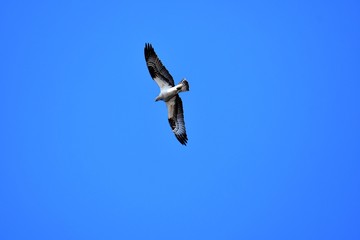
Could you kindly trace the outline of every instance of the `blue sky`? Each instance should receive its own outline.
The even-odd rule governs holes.
[[[360,239],[360,112],[359,108],[360,70],[360,4],[356,1],[278,1],[54,1],[2,1],[0,9],[0,61],[0,113],[0,239],[297,239]],[[182,94],[189,142],[186,147],[179,144],[168,126],[165,103],[153,101],[159,90],[146,68],[143,52],[145,42],[152,43],[158,55],[177,82],[186,76],[190,85],[190,91]]]

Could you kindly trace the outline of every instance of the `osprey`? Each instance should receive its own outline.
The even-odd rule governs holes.
[[[161,100],[165,102],[167,107],[168,113],[168,120],[173,132],[178,140],[181,144],[186,145],[188,140],[185,127],[183,107],[182,101],[178,93],[182,92],[189,91],[189,84],[185,78],[178,84],[174,86],[174,81],[172,77],[161,61],[158,57],[153,48],[151,44],[147,43],[145,46],[144,51],[146,63],[151,76],[156,82],[160,89],[160,94],[156,97],[155,101]]]

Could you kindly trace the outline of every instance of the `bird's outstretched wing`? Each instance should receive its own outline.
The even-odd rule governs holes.
[[[172,76],[171,75],[162,63],[155,52],[154,49],[151,44],[147,43],[145,45],[144,52],[146,63],[151,76],[156,82],[160,88],[161,90],[175,86],[174,85],[174,81]]]
[[[183,106],[181,98],[177,95],[173,97],[173,98],[166,102],[167,107],[168,111],[168,120],[173,132],[178,140],[181,144],[186,145],[186,144],[188,140],[186,132],[184,117],[184,115]]]

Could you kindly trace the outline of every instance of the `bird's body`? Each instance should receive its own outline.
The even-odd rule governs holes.
[[[156,101],[161,100],[162,100],[165,102],[169,101],[172,98],[176,95],[181,92],[187,91],[189,90],[189,86],[186,79],[183,79],[179,84],[173,87],[161,89],[159,96],[155,99]]]
[[[182,101],[178,94],[181,92],[189,91],[189,85],[186,79],[183,79],[179,84],[175,85],[172,77],[168,71],[157,56],[151,44],[145,44],[145,48],[144,51],[146,63],[151,76],[156,82],[160,89],[160,94],[156,97],[155,101],[161,100],[165,102],[168,110],[168,120],[173,132],[178,140],[181,144],[186,145],[188,140],[186,132],[184,118]]]

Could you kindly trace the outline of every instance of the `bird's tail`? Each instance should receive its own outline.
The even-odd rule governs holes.
[[[189,91],[189,85],[188,81],[184,78],[179,84],[181,84],[181,90],[182,92],[187,91]]]

